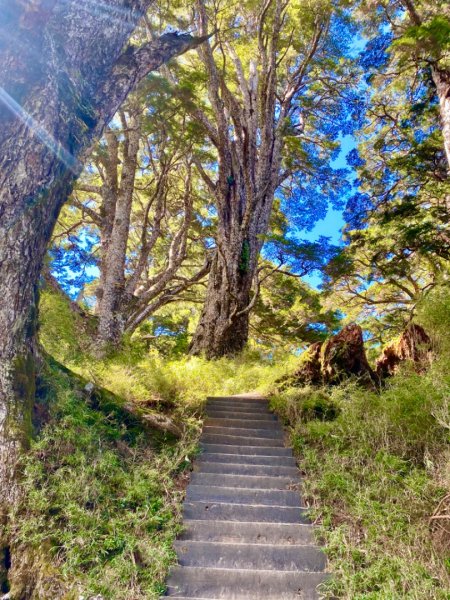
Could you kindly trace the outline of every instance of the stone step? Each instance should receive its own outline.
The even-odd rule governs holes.
[[[259,465],[231,463],[204,460],[200,461],[196,460],[194,464],[194,472],[199,472],[207,474],[241,475],[258,476],[285,476],[290,478],[294,481],[299,481],[300,477],[300,473],[295,466],[267,465]],[[218,455],[219,458],[224,455]]]
[[[208,417],[213,415],[214,413],[218,413],[225,418],[230,419],[241,419],[243,414],[250,419],[265,419],[274,416],[267,408],[254,408],[234,406],[207,406],[204,412]],[[277,421],[277,419],[272,419],[273,421]]]
[[[291,545],[301,545],[314,544],[313,526],[309,524],[264,523],[258,522],[252,523],[196,520],[186,520],[184,524],[185,528],[180,536],[181,540],[191,540],[216,542],[245,543],[267,543]]]
[[[205,502],[215,502],[235,504],[241,505],[246,504],[261,506],[302,507],[299,492],[287,490],[235,488],[231,487],[214,487],[206,485],[196,485],[190,484],[187,489],[186,496],[187,501],[192,502],[198,501]]]
[[[231,435],[252,438],[263,438],[284,439],[284,433],[280,428],[275,426],[271,429],[267,428],[244,428],[232,426],[212,426],[206,425],[203,429],[203,434],[214,435],[212,434],[223,435]]]
[[[288,546],[269,544],[255,544],[196,541],[180,541],[175,543],[178,558],[178,562],[181,566],[210,567],[233,569],[248,569],[286,571],[311,571],[315,572],[322,571],[325,567],[325,555],[315,546]]]
[[[226,600],[314,600],[319,597],[315,588],[326,579],[326,574],[297,571],[247,570],[193,567],[179,567],[173,567],[169,580],[168,596]]]
[[[208,473],[203,471],[193,473],[190,478],[190,484],[214,487],[240,488],[255,489],[268,489],[282,490],[291,489],[294,485],[299,483],[298,477],[286,476],[281,475],[275,476],[267,476],[239,475],[220,473]]]
[[[243,403],[251,403],[267,405],[268,403],[267,399],[257,396],[253,397],[247,396],[248,397],[224,396],[213,396],[211,397],[207,397],[207,402],[218,401],[232,402]]]
[[[280,457],[282,456],[287,457],[292,456],[292,451],[290,448],[278,447],[250,446],[240,446],[228,444],[214,444],[201,442],[200,447],[205,455],[211,453],[224,453],[240,455],[259,456],[276,456]]]
[[[226,410],[215,408],[207,411],[208,419],[219,419],[222,421],[226,421],[225,426],[229,423],[234,423],[237,421],[242,421],[242,423],[248,423],[248,427],[252,427],[254,423],[259,427],[270,427],[275,423],[279,423],[278,418],[270,413],[262,412],[240,412],[231,414]],[[264,422],[264,426],[260,424]]]
[[[234,446],[232,447],[239,446],[265,447],[276,448],[274,447],[284,448],[284,443],[282,439],[276,438],[266,438],[258,437],[252,438],[243,436],[224,434],[214,434],[204,433],[201,437],[201,442],[207,444],[224,444]]]
[[[205,408],[207,410],[211,408],[218,408],[227,409],[231,411],[238,410],[236,411],[243,410],[241,411],[255,412],[260,411],[266,413],[270,413],[269,408],[267,403],[263,403],[245,402],[215,401],[211,401],[206,404]]]
[[[212,463],[212,462],[232,464],[237,464],[251,466],[251,465],[266,466],[275,466],[295,468],[296,464],[295,459],[291,456],[272,456],[241,454],[233,454],[227,452],[228,447],[225,451],[219,452],[214,452],[209,450],[198,456],[194,461],[200,466],[205,462]]]
[[[203,485],[193,483],[188,486],[186,493],[186,500],[190,502],[199,502],[222,503],[242,505],[291,507],[304,508],[299,491],[295,490],[281,489],[236,488],[232,487]]]
[[[213,409],[205,411],[206,418],[218,418],[236,420],[240,420],[244,422],[253,420],[269,422],[273,424],[277,424],[280,423],[279,419],[270,413],[263,411],[245,412],[232,409],[225,409],[221,410],[217,409]]]
[[[309,523],[307,515],[307,509],[287,506],[270,506],[246,504],[226,503],[203,501],[193,501],[185,500],[183,514],[185,519],[242,522],[289,523]]]
[[[272,421],[259,419],[251,419],[229,418],[224,419],[220,418],[211,417],[206,419],[204,423],[205,426],[226,427],[230,427],[260,429],[267,429],[272,430],[277,429],[281,431],[281,427],[277,424]]]

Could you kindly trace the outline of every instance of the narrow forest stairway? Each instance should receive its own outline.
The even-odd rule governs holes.
[[[291,450],[285,447],[282,427],[264,399],[237,396],[209,398],[206,409],[207,417],[200,442],[203,453],[196,460],[184,503],[184,531],[176,543],[179,564],[172,569],[168,582],[167,596],[175,599],[240,600],[311,600],[319,597],[316,588],[325,578],[325,556],[314,543],[312,527],[307,518],[299,493],[299,475]]]

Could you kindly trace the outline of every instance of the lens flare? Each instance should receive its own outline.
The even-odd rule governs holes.
[[[63,162],[66,167],[74,173],[78,175],[82,167],[81,163],[67,150],[41,125],[28,113],[0,86],[0,102],[4,104],[20,121],[24,123],[45,146],[55,154],[59,160]]]

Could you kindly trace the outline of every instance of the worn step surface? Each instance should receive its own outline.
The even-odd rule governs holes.
[[[277,475],[263,476],[253,475],[247,474],[243,475],[239,474],[225,474],[222,469],[222,472],[216,473],[200,472],[196,472],[191,475],[190,482],[194,485],[202,485],[211,487],[245,488],[267,490],[271,489],[280,490],[292,489],[297,482],[294,476]]]
[[[215,462],[239,464],[251,465],[280,466],[296,467],[295,459],[291,456],[285,456],[281,457],[275,456],[243,454],[228,454],[225,452],[208,452],[201,455],[195,460],[199,464],[206,462],[210,463]]]
[[[217,425],[227,427],[266,427],[272,429],[275,423],[279,423],[275,415],[263,413],[257,413],[241,412],[231,416],[229,410],[221,410],[217,409],[211,409],[208,413],[209,417],[205,420],[205,425]]]
[[[185,519],[215,520],[245,522],[288,523],[305,523],[309,522],[305,509],[296,507],[278,506],[266,506],[250,504],[240,504],[198,501],[192,502],[186,501],[184,504],[183,514]]]
[[[243,403],[239,404],[226,402],[216,402],[208,405],[207,410],[212,411],[217,410],[228,411],[230,418],[238,416],[242,413],[250,413],[256,415],[257,417],[263,415],[268,415],[272,414],[268,412],[263,404],[257,405],[253,403],[249,404],[250,403],[245,404]]]
[[[326,574],[300,571],[250,570],[226,569],[203,567],[178,567],[173,568],[169,582],[168,595],[175,598],[179,597],[225,600],[313,600],[319,597],[317,593],[317,586],[326,579]]]
[[[292,478],[297,482],[299,476],[297,468],[293,466],[287,466],[267,464],[250,464],[246,463],[242,464],[230,462],[221,462],[219,454],[218,460],[210,461],[202,460],[204,461],[197,460],[194,466],[194,471],[205,474],[241,475],[258,476],[287,476]]]
[[[252,439],[259,438],[284,439],[283,433],[277,430],[270,428],[252,428],[228,426],[212,426],[206,425],[203,429],[204,434],[211,435],[221,435],[225,434],[230,435],[230,433],[235,436],[250,438]]]
[[[298,492],[289,490],[262,489],[223,487],[204,485],[199,485],[189,484],[185,498],[189,502],[199,501],[204,502],[215,502],[231,504],[266,506],[273,507],[301,507],[300,496]]]
[[[269,543],[276,543],[286,545],[306,545],[314,543],[313,526],[309,524],[287,523],[274,523],[250,522],[244,523],[228,521],[216,521],[188,520],[185,524],[185,528],[179,539],[184,540],[209,541],[262,544]]]
[[[267,447],[256,445],[247,445],[221,444],[215,444],[207,442],[201,442],[200,447],[205,454],[218,453],[224,453],[241,455],[268,456],[292,456],[292,450],[284,447]]]
[[[230,445],[234,447],[238,447],[249,446],[254,448],[257,447],[266,447],[271,449],[271,451],[275,448],[280,448],[285,450],[283,440],[281,439],[261,437],[247,437],[235,435],[230,435],[223,432],[219,434],[214,434],[204,433],[202,439],[204,444],[226,445]]]
[[[184,530],[175,545],[179,565],[173,568],[168,580],[166,597],[183,600],[312,600],[320,597],[317,587],[327,578],[325,556],[314,542],[313,529],[300,496],[300,478],[291,449],[284,446],[285,437],[280,423],[269,410],[266,401],[260,398],[238,397],[208,398],[205,424],[200,442],[201,454],[195,461],[183,508]]]
[[[291,545],[287,547],[277,544],[257,544],[195,541],[178,541],[175,546],[177,550],[180,565],[197,566],[201,563],[205,566],[234,569],[250,569],[290,571],[300,570],[318,572],[324,570],[325,562],[323,553],[313,546],[297,546]]]

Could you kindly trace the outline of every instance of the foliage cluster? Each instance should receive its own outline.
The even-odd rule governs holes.
[[[364,123],[355,137],[358,146],[347,155],[347,163],[356,171],[355,192],[348,200],[345,212],[344,247],[330,262],[327,269],[333,306],[345,304],[350,319],[357,319],[376,344],[383,344],[402,329],[417,312],[417,307],[421,300],[448,272],[449,244],[448,230],[449,214],[449,196],[448,159],[444,142],[448,134],[443,126],[447,119],[442,111],[444,106],[440,78],[448,80],[450,15],[447,2],[424,3],[419,0],[387,3],[376,0],[362,0],[356,3],[356,15],[367,43],[356,61],[364,74],[361,78],[361,90],[366,102]]]

